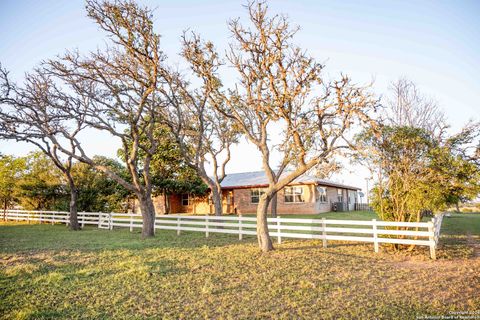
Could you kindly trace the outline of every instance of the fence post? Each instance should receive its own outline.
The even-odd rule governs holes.
[[[82,218],[81,222],[82,220],[81,228],[82,226],[82,230],[83,229],[85,225],[85,212],[81,212]]]
[[[180,235],[181,229],[180,231],[181,221],[180,217],[177,217],[177,235]]]
[[[277,231],[278,233],[277,238],[278,244],[281,244],[281,228],[280,230],[281,223],[280,221],[281,217],[279,216],[277,216]]]
[[[206,227],[206,238],[210,237],[209,236],[209,220],[207,215],[205,219]]]
[[[377,230],[377,223],[376,219],[372,219],[373,236],[374,244],[374,249],[375,253],[378,253],[379,251],[378,235]]]
[[[42,222],[43,215],[41,211],[39,214],[39,224],[43,223]]]
[[[435,241],[436,243],[436,247],[437,247],[440,235],[441,228],[443,220],[444,214],[445,213],[441,213],[437,221],[437,225],[435,229],[436,233]]]
[[[242,231],[242,216],[240,213],[238,217],[239,219],[238,223],[239,225],[239,240],[242,240],[243,236]]]
[[[436,260],[436,254],[435,249],[436,245],[434,237],[435,237],[434,231],[435,232],[434,222],[434,218],[431,219],[433,220],[429,222],[428,230],[429,232],[430,251],[430,255],[431,259]]]
[[[326,219],[324,218],[322,218],[322,239],[323,247],[326,248],[327,246],[327,240],[326,236],[327,238],[326,227]]]
[[[56,217],[55,213],[56,212],[52,213],[51,224],[54,225],[55,221],[55,215]]]
[[[112,213],[109,213],[108,216],[109,230],[113,230],[113,224],[112,217]]]
[[[131,212],[130,217],[130,232],[133,232],[133,215]]]
[[[156,232],[156,214],[155,212],[153,224],[153,228],[154,230],[153,231],[155,236]]]
[[[30,214],[28,211],[27,216],[27,221],[29,225],[30,223]]]

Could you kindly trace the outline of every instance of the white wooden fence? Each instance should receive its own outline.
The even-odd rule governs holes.
[[[285,238],[321,239],[325,248],[329,240],[368,242],[373,243],[374,251],[378,252],[381,243],[429,246],[431,259],[436,259],[435,251],[439,239],[443,213],[426,222],[387,222],[374,219],[365,221],[359,220],[312,219],[294,218],[268,218],[268,226],[272,237],[277,238],[278,244]],[[240,241],[244,235],[256,235],[256,217],[228,216],[199,216],[177,215],[162,215],[155,218],[155,230],[175,230],[179,236],[182,231],[191,231],[204,232],[206,237],[211,233],[237,234]],[[111,230],[115,227],[127,227],[133,232],[133,228],[142,228],[142,220],[140,214],[118,213],[78,212],[78,219],[82,227],[86,225],[94,225],[100,228]],[[8,210],[6,214],[6,220],[48,223],[69,223],[69,213],[54,211],[36,211]]]

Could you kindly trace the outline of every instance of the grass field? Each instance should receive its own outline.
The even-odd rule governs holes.
[[[480,214],[455,214],[450,218],[445,218],[436,261],[429,260],[426,247],[410,252],[393,252],[383,246],[380,253],[375,254],[369,244],[333,242],[323,249],[320,241],[287,240],[270,253],[264,255],[258,251],[253,236],[240,241],[233,235],[211,234],[207,240],[202,233],[184,232],[178,237],[174,231],[159,231],[154,239],[141,240],[139,232],[130,233],[127,229],[108,231],[91,227],[79,232],[71,232],[61,225],[0,223],[0,319],[98,318],[137,319],[143,318],[192,319],[312,318],[319,319],[412,319],[428,315],[451,315],[455,312],[475,312],[480,310],[480,258],[477,250],[480,239]],[[371,213],[347,213],[346,219],[370,219],[374,217]]]

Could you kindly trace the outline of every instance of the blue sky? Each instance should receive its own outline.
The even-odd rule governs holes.
[[[436,99],[447,115],[453,127],[457,128],[470,119],[480,119],[480,1],[293,1],[282,0],[269,2],[272,13],[286,13],[293,24],[302,26],[295,41],[326,65],[326,74],[333,77],[341,72],[348,74],[360,84],[375,79],[375,90],[380,95],[385,94],[388,83],[401,77],[405,77],[417,83],[423,93]],[[1,0],[0,5],[0,61],[17,80],[40,61],[74,48],[86,52],[104,44],[105,36],[85,15],[83,1],[23,0]],[[155,28],[162,36],[162,44],[172,63],[178,62],[179,38],[183,30],[190,28],[213,40],[220,50],[224,50],[229,39],[226,24],[228,18],[245,17],[242,1],[150,1],[138,1],[155,9]],[[248,164],[239,155],[229,166],[230,172],[255,170],[260,168],[260,161],[254,148],[243,143],[237,149],[237,154],[251,154]],[[114,156],[116,145],[107,137],[95,135],[94,139],[87,135],[91,152]],[[0,152],[21,155],[32,149],[26,146],[1,141]],[[358,184],[358,177],[365,174],[360,168],[351,168],[349,172],[345,172],[335,178],[341,181]]]

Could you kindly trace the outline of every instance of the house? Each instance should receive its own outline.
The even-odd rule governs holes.
[[[277,214],[313,214],[335,210],[342,211],[354,210],[358,199],[359,188],[329,181],[306,175],[301,175],[277,194]],[[268,181],[263,171],[228,174],[222,182],[222,191],[223,213],[228,214],[240,214],[255,213],[261,195],[268,185]],[[187,194],[173,194],[171,195],[161,195],[154,198],[154,202],[157,214],[174,213],[203,214],[214,214],[213,205],[209,196],[194,196]]]

